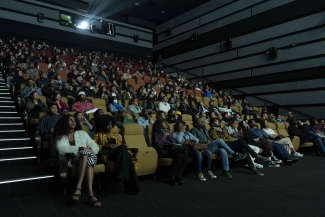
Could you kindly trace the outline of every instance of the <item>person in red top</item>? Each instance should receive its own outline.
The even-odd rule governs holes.
[[[85,114],[88,111],[95,108],[93,104],[87,101],[85,92],[81,91],[78,94],[77,98],[75,102],[72,106],[72,111],[75,111],[80,112]]]

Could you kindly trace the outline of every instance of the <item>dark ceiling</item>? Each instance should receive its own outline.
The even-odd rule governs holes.
[[[89,14],[107,18],[124,22],[127,22],[129,16],[141,19],[150,22],[154,23],[158,25],[167,21],[192,9],[211,0],[82,0],[89,3],[89,8],[88,12]],[[140,5],[135,5],[136,2]],[[162,13],[163,10],[166,13]]]

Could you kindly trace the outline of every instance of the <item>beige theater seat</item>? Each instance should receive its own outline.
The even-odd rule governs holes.
[[[143,128],[141,125],[137,124],[128,124],[123,126],[122,131],[123,129],[123,140],[128,146],[128,148],[138,148],[137,159],[138,157],[139,163],[139,168],[137,174],[139,176],[147,175],[152,174],[154,175],[155,172],[157,167],[158,155],[156,151],[153,147],[148,147],[143,134]]]
[[[290,137],[286,129],[285,124],[278,122],[277,124],[276,122],[277,130],[278,134],[286,137]],[[295,150],[297,151],[299,149],[300,145],[300,138],[296,136],[292,137],[294,138],[290,138],[294,147]]]

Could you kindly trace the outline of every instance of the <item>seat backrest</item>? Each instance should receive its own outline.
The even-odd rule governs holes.
[[[152,113],[154,114],[151,114],[151,117],[153,121],[156,121],[157,119],[156,113]]]
[[[170,129],[170,133],[174,133],[175,131],[174,126],[175,128],[175,123],[170,123],[172,124],[169,124]]]
[[[122,127],[123,133],[123,141],[131,148],[137,148],[148,147],[145,139],[144,136],[143,130],[144,130],[142,126],[138,124],[127,124]]]
[[[285,136],[288,137],[289,135],[286,129],[284,124],[279,122],[275,124],[277,125],[277,131],[279,135]]]
[[[46,104],[46,97],[44,96],[39,96],[39,98],[42,102]]]
[[[106,106],[106,103],[104,99],[96,98],[95,97],[92,101],[92,104],[97,108],[99,106]],[[105,110],[106,112],[106,109]]]
[[[208,131],[209,131],[211,127],[210,124],[205,124],[205,126],[207,130]]]
[[[61,100],[63,102],[67,105],[68,105],[68,101],[67,97],[62,97]]]
[[[192,123],[187,123],[186,128],[187,133],[189,131],[193,128],[194,128],[194,124]]]
[[[268,122],[268,124],[269,128],[270,128],[274,131],[276,132],[277,128],[277,127],[274,123]]]
[[[148,124],[146,128],[146,138],[147,144],[149,147],[153,147],[154,146],[153,141],[153,124]]]
[[[46,112],[40,112],[39,115],[39,119],[48,113]]]
[[[82,130],[86,132],[87,133],[91,132],[90,131],[88,126],[83,124],[82,125]]]
[[[192,123],[193,122],[192,117],[191,115],[187,114],[182,114],[182,120],[187,123]]]

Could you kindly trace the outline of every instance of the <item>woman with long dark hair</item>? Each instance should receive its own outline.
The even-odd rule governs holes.
[[[109,164],[109,161],[113,161],[115,164],[114,173],[118,181],[124,183],[126,193],[130,194],[134,194],[138,193],[140,188],[138,180],[137,175],[134,168],[132,158],[127,149],[127,146],[123,145],[122,144],[121,136],[118,133],[118,131],[114,132],[112,130],[116,124],[115,118],[109,115],[102,115],[95,119],[95,125],[96,131],[93,136],[93,140],[97,143],[99,148],[102,150],[108,150],[107,156],[106,153],[103,158],[104,163]]]
[[[160,119],[155,122],[156,125],[154,135],[154,140],[156,147],[157,145],[157,150],[159,158],[172,158],[173,160],[170,173],[168,179],[168,184],[174,186],[183,184],[184,182],[181,178],[181,176],[186,165],[187,161],[188,155],[187,151],[180,151],[174,150],[170,148],[172,144],[176,143],[176,140],[172,135],[169,130],[169,126],[166,120],[167,119]]]
[[[96,143],[91,139],[87,133],[81,130],[81,126],[78,120],[73,117],[72,115],[68,114],[59,120],[54,129],[53,136],[53,140],[56,145],[58,151],[60,155],[70,154],[72,155],[69,164],[74,167],[79,167],[78,181],[72,199],[77,201],[80,200],[82,183],[85,176],[86,178],[88,194],[88,201],[91,206],[96,207],[102,206],[101,204],[94,195],[92,188],[93,182],[94,170],[94,166],[97,162],[97,158],[96,154],[98,153],[99,149]]]

